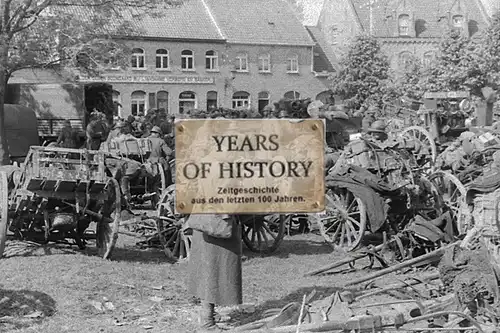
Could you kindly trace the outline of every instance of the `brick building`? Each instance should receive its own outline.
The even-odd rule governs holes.
[[[321,53],[319,44],[302,25],[287,2],[279,0],[189,0],[179,7],[168,9],[162,17],[145,17],[134,21],[136,35],[128,37],[126,41],[133,50],[130,68],[109,70],[99,78],[80,77],[81,82],[106,82],[112,84],[119,114],[124,117],[130,114],[140,114],[152,107],[165,108],[170,113],[181,113],[190,108],[205,109],[220,106],[224,107],[261,109],[266,105],[283,97],[296,98],[308,97],[325,99],[329,97],[327,77],[329,72],[334,70],[333,58],[326,57]]]
[[[390,58],[391,66],[397,73],[401,71],[410,55],[414,55],[426,65],[435,57],[440,39],[447,30],[451,28],[458,29],[469,36],[473,36],[489,24],[489,16],[487,11],[480,0],[328,0],[324,0],[317,24],[313,27],[321,32],[328,45],[337,54],[342,54],[354,36],[364,33],[374,36],[381,42],[382,49]]]

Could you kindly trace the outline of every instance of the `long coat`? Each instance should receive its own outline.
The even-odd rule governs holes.
[[[209,236],[199,231],[193,230],[191,255],[190,253],[188,272],[188,291],[191,295],[199,298],[203,301],[221,306],[228,306],[242,304],[242,269],[241,258],[242,250],[241,227],[235,222],[233,222],[233,234],[231,238],[227,239],[220,239]],[[206,218],[207,215],[193,215],[189,218]]]

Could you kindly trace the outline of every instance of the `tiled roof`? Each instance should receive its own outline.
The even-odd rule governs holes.
[[[219,27],[229,43],[246,44],[281,45],[295,45],[314,46],[314,43],[308,33],[295,14],[291,6],[288,2],[281,0],[205,0],[209,7]]]
[[[105,27],[111,34],[121,25],[124,20],[131,24],[127,34],[131,37],[137,36],[142,37],[178,39],[207,40],[224,40],[211,16],[203,0],[188,0],[181,5],[172,7],[162,11],[161,15],[146,15],[131,7],[125,7],[117,9],[120,13],[109,21],[109,27]],[[81,17],[91,19],[92,15],[88,7],[78,6],[63,6],[62,10],[71,12]]]
[[[313,68],[315,72],[321,72],[325,71],[330,72],[334,72],[338,65],[338,60],[334,53],[332,49],[325,40],[321,31],[318,27],[314,26],[305,26],[314,41],[316,42],[316,46],[314,48],[314,55]]]
[[[395,18],[398,9],[402,11],[404,2],[410,15],[413,13],[418,37],[441,37],[444,31],[443,24],[446,22],[443,20],[439,21],[440,17],[448,16],[447,12],[451,10],[456,10],[457,6],[460,4],[468,16],[470,30],[483,29],[487,24],[488,18],[483,6],[476,0],[408,0],[404,1],[394,0],[351,0],[364,30],[370,33],[370,2],[373,1],[371,18],[373,29],[371,32],[374,36],[381,37],[392,37],[397,35],[397,22]],[[470,25],[478,25],[475,27]]]

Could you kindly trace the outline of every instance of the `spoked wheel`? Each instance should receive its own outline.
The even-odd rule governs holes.
[[[364,203],[350,191],[344,188],[336,188],[334,192],[330,191],[325,195],[326,203],[326,214],[315,214],[311,216],[316,219],[321,233],[327,243],[334,247],[340,247],[347,251],[353,251],[358,247],[362,240],[366,230],[367,220],[366,208]]]
[[[6,242],[8,222],[8,193],[9,195],[8,186],[8,180],[7,175],[4,171],[0,171],[0,259],[3,255],[4,251]]]
[[[160,243],[167,258],[174,260],[181,259],[187,259],[189,258],[192,241],[192,229],[188,228],[185,223],[187,216],[183,215],[175,214],[174,205],[175,186],[171,184],[164,192],[157,207],[157,230]]]
[[[444,171],[437,171],[428,178],[438,191],[440,193],[444,206],[449,210],[459,235],[463,234],[470,228],[469,221],[471,221],[466,201],[466,187],[453,175]]]
[[[167,182],[166,178],[165,171],[161,163],[157,163],[158,168],[158,172],[160,177],[160,185],[157,189],[155,187],[156,193],[151,200],[151,207],[152,209],[156,209],[162,195],[165,191],[167,187]]]
[[[401,131],[400,135],[405,139],[411,141],[416,142],[420,147],[419,151],[415,153],[416,161],[425,161],[420,165],[423,167],[428,167],[429,169],[433,167],[437,157],[437,150],[435,142],[431,135],[427,130],[422,127],[418,126],[411,126]]]
[[[121,195],[119,183],[114,179],[109,179],[104,191],[106,192],[106,197],[101,208],[100,214],[104,217],[102,220],[97,222],[96,237],[96,243],[99,256],[105,259],[109,258],[118,238],[119,225],[121,220]]]
[[[244,244],[253,252],[263,254],[269,254],[274,252],[279,247],[284,237],[285,227],[292,215],[273,214],[271,215],[240,215],[238,218],[242,227],[242,236]]]

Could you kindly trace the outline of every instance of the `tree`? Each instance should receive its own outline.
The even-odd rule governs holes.
[[[430,91],[450,91],[465,90],[470,91],[473,95],[480,96],[480,90],[485,84],[485,76],[479,65],[482,57],[480,52],[481,44],[481,40],[472,39],[456,30],[451,30],[445,35],[440,43],[438,54],[436,60],[425,75],[423,75],[419,85],[425,87]]]
[[[500,81],[500,11],[497,11],[493,16],[490,24],[486,30],[482,34],[479,45],[480,45],[480,56],[479,67],[484,76],[485,85],[497,90],[499,89]]]
[[[421,62],[416,56],[412,55],[407,60],[402,73],[401,72],[401,76],[395,79],[392,89],[396,96],[405,96],[415,100],[419,100],[422,98],[426,88],[422,83],[422,78],[426,75],[427,71],[424,67]]]
[[[127,47],[119,40],[133,30],[133,20],[145,14],[152,15],[159,15],[168,8],[180,4],[183,0],[0,0],[0,165],[9,164],[9,154],[5,135],[4,108],[6,85],[9,78],[15,71],[23,68],[50,67],[58,70],[67,69],[97,72],[112,64],[126,66],[128,56]]]
[[[381,107],[384,96],[387,92],[390,80],[390,65],[388,59],[382,52],[379,44],[375,38],[363,35],[355,38],[351,44],[345,57],[340,61],[341,69],[330,78],[332,81],[332,90],[334,94],[342,95],[348,108],[358,109],[369,104],[374,104]]]

